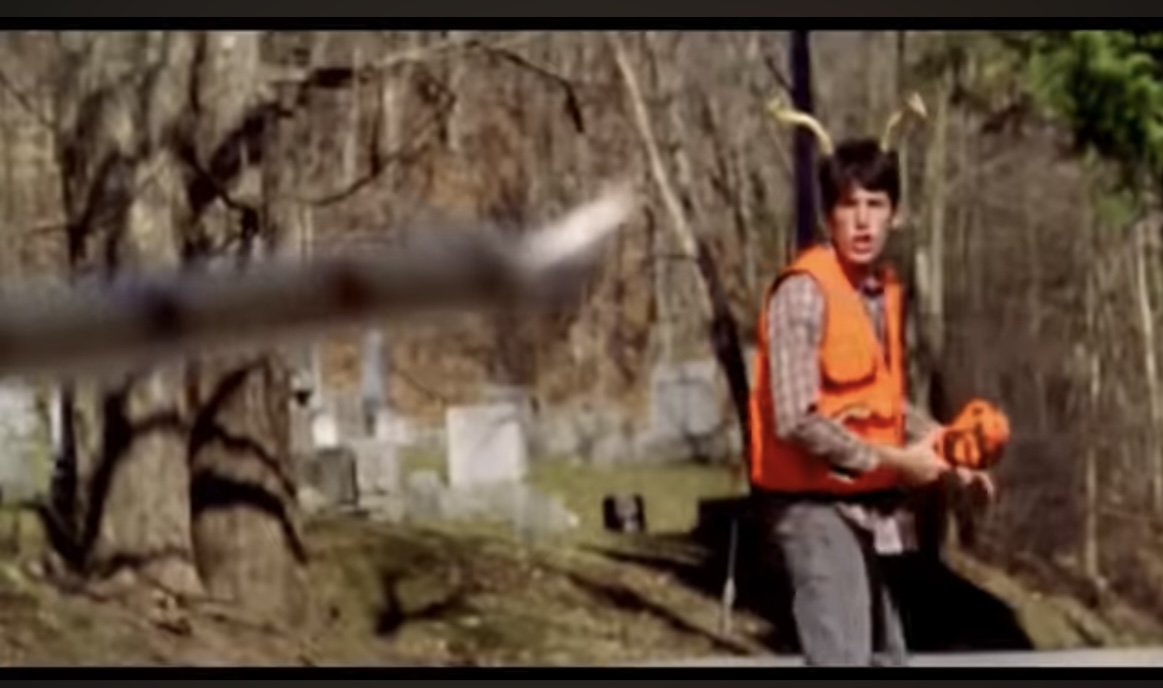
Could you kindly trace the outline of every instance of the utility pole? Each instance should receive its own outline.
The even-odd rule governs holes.
[[[794,161],[796,226],[795,243],[796,252],[806,248],[816,241],[815,167],[814,163],[815,143],[811,133],[798,127],[794,132]],[[809,31],[792,31],[789,49],[789,64],[792,86],[792,104],[795,109],[810,115],[813,111],[811,59]]]

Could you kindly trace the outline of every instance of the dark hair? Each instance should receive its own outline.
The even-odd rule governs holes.
[[[884,151],[877,140],[869,139],[848,139],[837,145],[832,155],[820,161],[818,169],[818,181],[823,210],[827,214],[831,212],[844,196],[856,187],[875,192],[885,192],[895,209],[900,197],[900,180],[899,159],[894,151]]]

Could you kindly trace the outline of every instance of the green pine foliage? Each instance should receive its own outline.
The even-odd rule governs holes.
[[[1072,32],[1037,32],[1026,36],[1027,64],[1035,97],[1070,127],[1079,148],[1116,164],[1130,190],[1153,193],[1163,189],[1163,32],[1109,31],[1076,31]]]

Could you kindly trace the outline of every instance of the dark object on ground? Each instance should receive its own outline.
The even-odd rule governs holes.
[[[603,500],[603,516],[604,526],[607,531],[626,533],[642,533],[646,531],[646,522],[644,501],[641,495],[635,494],[631,495],[608,495]]]

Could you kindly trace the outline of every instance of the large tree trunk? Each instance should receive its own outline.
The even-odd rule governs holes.
[[[184,218],[185,196],[180,167],[166,143],[169,128],[183,111],[194,47],[186,34],[154,32],[65,35],[61,44],[72,56],[57,96],[58,150],[68,224],[70,273],[112,276],[125,270],[174,266],[179,260],[178,234]],[[74,519],[64,523],[70,545],[66,554],[75,568],[97,576],[128,567],[170,590],[189,593],[199,589],[191,562],[187,466],[179,365],[109,381],[78,384],[69,411],[73,432],[76,480],[63,483],[77,490],[64,498],[76,506]]]
[[[192,365],[136,373],[123,380],[80,383],[72,394],[69,424],[76,479],[60,481],[75,515],[64,519],[64,550],[74,567],[93,576],[128,567],[177,592],[194,594],[203,588],[265,616],[286,611],[299,596],[295,584],[303,550],[296,531],[294,482],[289,471],[288,374],[280,356],[264,353],[242,360],[237,356],[215,356]],[[261,107],[259,33],[175,33],[65,36],[62,47],[74,51],[58,96],[59,149],[67,214],[70,268],[74,274],[115,275],[121,271],[204,263],[218,257],[243,263],[262,245],[275,250],[288,213],[262,208],[266,196],[276,209],[289,207],[286,159],[267,160],[265,180],[260,162],[273,109]]]
[[[915,380],[917,398],[929,405],[933,399],[932,388],[933,378],[944,361],[945,339],[945,318],[944,314],[945,284],[944,276],[946,227],[948,213],[946,176],[948,172],[949,102],[952,79],[950,73],[941,77],[936,97],[932,139],[925,159],[924,191],[927,197],[924,203],[927,235],[915,254],[917,280],[922,317],[922,338],[925,355],[924,367]]]
[[[1085,345],[1080,345],[1088,389],[1087,401],[1088,421],[1096,434],[1102,431],[1096,417],[1101,414],[1102,390],[1101,343],[1102,334],[1099,323],[1099,293],[1102,278],[1102,259],[1097,259],[1091,272],[1086,276],[1085,291],[1085,321],[1087,341]],[[1081,558],[1083,573],[1096,590],[1100,589],[1102,578],[1099,525],[1100,491],[1098,464],[1099,459],[1096,447],[1092,444],[1084,447],[1083,506],[1083,525]],[[1102,257],[1102,247],[1095,217],[1088,206],[1084,208],[1081,230],[1092,245],[1095,257]]]
[[[285,619],[298,608],[303,550],[298,531],[295,483],[289,457],[289,372],[281,355],[270,351],[252,354],[215,355],[199,361],[190,386],[192,401],[198,406],[190,443],[194,542],[199,570],[210,595],[237,603],[243,613],[266,620]],[[221,195],[207,205],[200,219],[199,238],[210,245],[225,244],[233,248],[223,257],[243,265],[261,248],[275,253],[297,217],[293,207],[293,168],[286,156],[290,148],[288,119],[275,110],[259,108],[260,34],[224,32],[204,35],[197,82],[201,116],[196,126],[195,148],[202,168],[210,171],[214,159],[237,159],[238,169],[218,170]],[[264,156],[261,166],[255,164],[254,153]]]
[[[1160,390],[1153,308],[1151,300],[1145,253],[1149,250],[1147,238],[1148,218],[1136,222],[1133,227],[1135,246],[1135,287],[1143,351],[1143,375],[1147,386],[1149,415],[1151,423],[1147,434],[1150,465],[1150,479],[1153,511],[1157,515],[1163,515],[1163,456],[1159,435],[1163,427],[1163,401],[1159,399]]]

